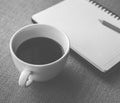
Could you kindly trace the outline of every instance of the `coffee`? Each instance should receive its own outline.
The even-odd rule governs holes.
[[[37,64],[37,65],[41,64],[45,64],[50,63],[58,59],[62,56],[64,52],[63,53],[63,49],[60,44],[59,44],[55,41],[51,39],[43,37],[34,37],[36,38],[32,38],[25,41],[20,45],[16,51],[16,53],[17,57],[26,62],[32,64]]]

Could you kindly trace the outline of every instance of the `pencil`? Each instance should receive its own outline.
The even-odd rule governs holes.
[[[105,26],[119,33],[120,33],[120,28],[119,28],[112,24],[104,20],[99,19],[100,22]]]

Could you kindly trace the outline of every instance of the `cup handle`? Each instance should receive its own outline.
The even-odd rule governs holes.
[[[30,85],[33,81],[31,78],[31,71],[25,69],[25,70],[22,71],[19,78],[19,82],[18,80],[20,86],[26,87],[30,86]]]

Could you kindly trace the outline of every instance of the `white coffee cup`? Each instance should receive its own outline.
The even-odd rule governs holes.
[[[63,70],[69,53],[70,45],[69,40],[65,33],[60,30],[57,28],[50,25],[44,24],[31,24],[23,27],[19,30],[11,37],[10,44],[10,52],[14,63],[16,67],[19,71],[21,73],[18,81],[20,86],[25,86],[25,87],[30,85],[33,81],[46,81],[50,79],[51,79],[56,76]],[[64,51],[64,54],[57,60],[50,63],[40,65],[32,64],[26,62],[22,60],[16,56],[16,51],[20,45],[20,44],[29,39],[30,39],[36,37],[46,37],[56,41],[56,42],[60,44]],[[44,47],[44,44],[43,45]]]

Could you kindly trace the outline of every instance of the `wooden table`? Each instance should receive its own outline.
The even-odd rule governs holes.
[[[0,0],[0,103],[120,103],[120,64],[119,64],[114,67],[109,71],[106,73],[102,73],[99,71],[85,60],[81,57],[76,54],[72,49],[70,52],[70,54],[66,64],[65,69],[60,75],[53,79],[47,82],[37,82],[33,83],[30,87],[26,88],[25,88],[18,86],[18,83],[19,73],[12,61],[9,51],[9,41],[14,32],[25,25],[33,23],[31,21],[31,16],[36,13],[57,3],[61,1],[62,0]],[[95,0],[97,1],[108,8],[112,10],[120,16],[120,0]]]

